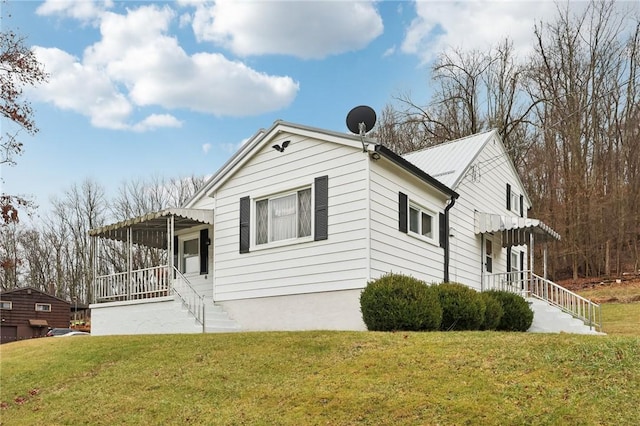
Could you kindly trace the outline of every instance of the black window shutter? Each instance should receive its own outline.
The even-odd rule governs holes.
[[[314,239],[316,241],[328,239],[328,176],[323,176],[315,178],[314,187],[315,214]]]
[[[511,185],[507,183],[506,186],[506,208],[507,210],[511,210]]]
[[[399,192],[399,203],[398,207],[399,215],[398,223],[400,232],[407,233],[408,231],[408,222],[407,218],[408,210],[408,198],[406,194]]]
[[[174,236],[173,243],[173,248],[174,252],[173,253],[173,265],[176,269],[181,270],[181,268],[179,264],[179,241],[177,236]]]
[[[525,216],[523,214],[524,210],[523,204],[524,198],[522,194],[521,193],[520,198],[520,216],[523,217]]]
[[[240,198],[239,223],[239,242],[240,246],[239,251],[241,253],[248,253],[250,245],[250,198],[247,196]]]
[[[209,240],[208,229],[202,229],[200,232],[199,244],[200,260],[200,274],[208,274],[208,256]]]
[[[439,246],[443,248],[447,247],[446,246],[447,231],[446,226],[446,217],[444,213],[439,213]]]
[[[511,272],[512,267],[511,262],[511,247],[508,247],[507,250],[507,272]]]

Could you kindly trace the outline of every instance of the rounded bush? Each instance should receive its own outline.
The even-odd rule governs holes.
[[[485,313],[484,320],[480,327],[481,330],[496,330],[504,313],[501,302],[490,293],[486,292],[479,293],[485,304]]]
[[[503,310],[503,314],[498,325],[497,330],[506,331],[527,331],[530,327],[532,323],[534,314],[526,300],[519,295],[509,292],[492,290],[486,292],[490,295],[500,301]]]
[[[445,331],[454,330],[478,330],[483,322],[485,313],[485,304],[479,293],[471,288],[459,283],[442,283],[437,286],[441,306],[443,311],[440,329]]]
[[[362,315],[368,330],[377,331],[416,331],[435,330],[439,328],[442,315],[442,309],[439,302],[437,292],[431,287],[416,278],[398,274],[386,274],[378,279],[370,282],[360,295],[360,302]]]

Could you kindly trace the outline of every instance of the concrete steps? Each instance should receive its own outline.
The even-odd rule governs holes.
[[[241,331],[239,324],[235,321],[231,319],[221,306],[215,304],[210,300],[205,300],[205,333],[217,333],[236,332]],[[193,316],[183,304],[181,300],[177,299],[175,303],[178,303],[183,314],[193,321],[194,327],[200,332],[202,332],[202,326]]]
[[[552,306],[546,302],[536,298],[531,297],[526,299],[534,313],[533,323],[527,332],[542,333],[561,333],[603,335],[604,333],[597,332],[593,327],[591,328],[580,320],[575,318],[569,314],[556,307]]]

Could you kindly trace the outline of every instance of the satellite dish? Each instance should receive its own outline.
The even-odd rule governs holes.
[[[353,133],[363,136],[368,132],[372,130],[376,122],[376,112],[369,106],[362,105],[354,108],[349,112],[346,118],[346,123],[349,130]]]

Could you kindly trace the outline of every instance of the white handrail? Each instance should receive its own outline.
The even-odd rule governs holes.
[[[205,331],[205,309],[204,296],[200,295],[191,285],[187,278],[174,266],[175,277],[172,281],[172,292],[180,298],[187,309],[202,326],[203,334]]]
[[[482,290],[503,290],[517,293],[525,297],[534,297],[545,301],[551,305],[557,307],[573,316],[581,320],[591,328],[601,331],[602,327],[601,306],[549,280],[527,271],[519,271],[505,273],[486,274],[483,281]]]

